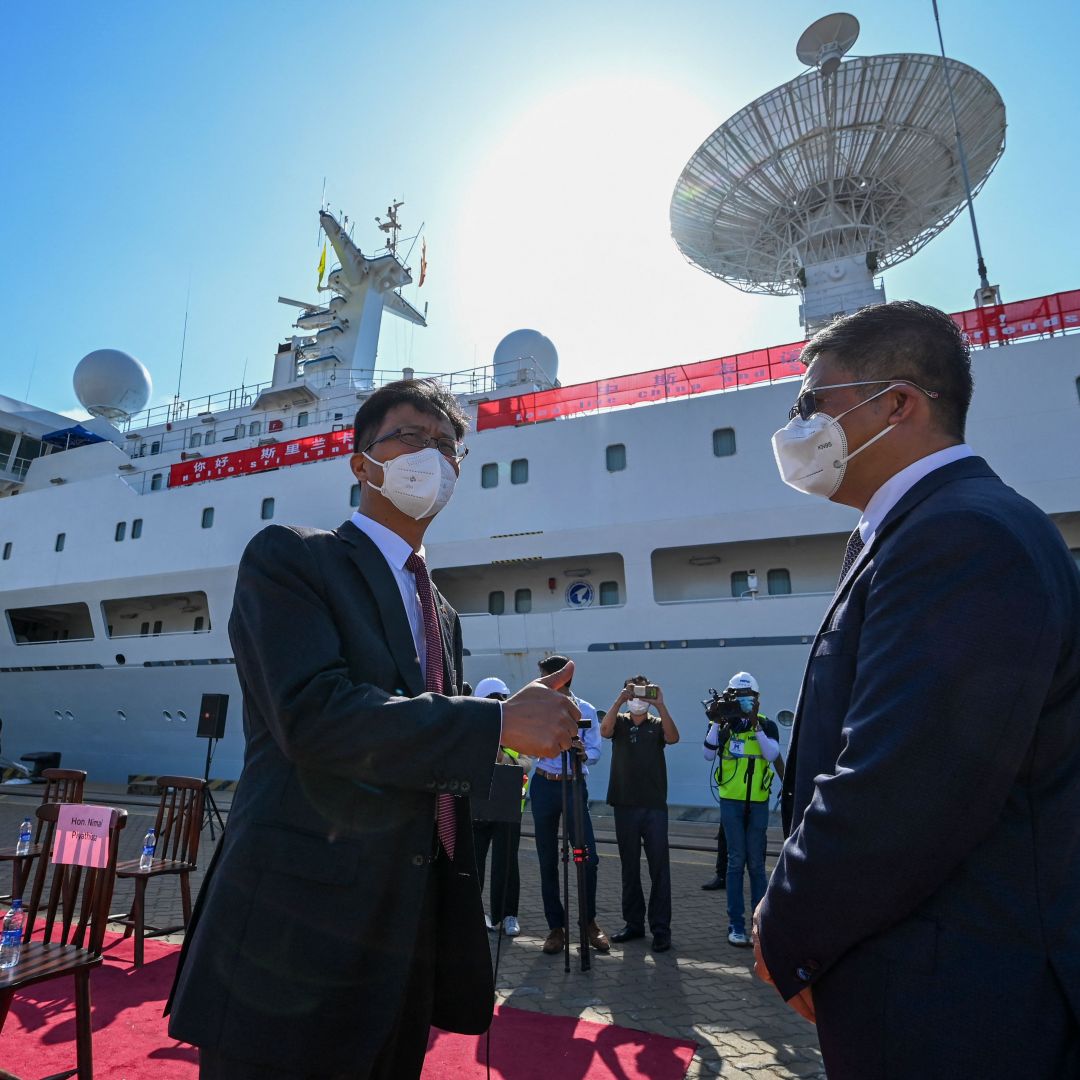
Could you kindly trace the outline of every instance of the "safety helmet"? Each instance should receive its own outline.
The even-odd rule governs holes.
[[[732,676],[728,683],[728,688],[736,690],[749,690],[756,694],[760,693],[758,684],[755,678],[747,672],[738,672]]]
[[[496,677],[487,677],[480,680],[474,691],[474,696],[484,698],[496,693],[510,697],[510,690],[504,681]]]

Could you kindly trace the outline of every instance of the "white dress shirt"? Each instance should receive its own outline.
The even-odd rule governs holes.
[[[602,749],[602,741],[600,733],[600,723],[597,711],[591,703],[570,694],[571,699],[580,711],[582,720],[591,720],[589,727],[580,732],[586,752],[586,759],[582,766],[582,776],[588,776],[588,764],[594,764],[599,760]],[[553,774],[561,774],[563,770],[561,755],[556,757],[538,758],[535,765],[540,769]]]

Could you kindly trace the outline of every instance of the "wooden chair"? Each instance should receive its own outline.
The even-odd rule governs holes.
[[[49,1079],[62,1080],[77,1075],[80,1080],[93,1080],[91,1010],[89,975],[102,962],[101,951],[116,874],[120,830],[126,825],[126,810],[104,807],[110,816],[108,864],[102,869],[88,869],[77,865],[55,864],[45,857],[39,861],[27,910],[27,921],[20,959],[15,967],[0,975],[0,1032],[4,1025],[14,995],[21,988],[71,974],[75,981],[77,1067]],[[37,818],[46,824],[42,849],[51,852],[60,805],[50,802],[36,809]],[[50,867],[52,878],[42,940],[32,940]],[[81,900],[79,883],[84,879]]]
[[[41,804],[56,803],[77,803],[82,802],[86,771],[56,768],[44,770],[45,787],[42,793]],[[41,853],[43,847],[41,840],[45,824],[39,817],[36,823],[29,852],[26,856],[17,856],[15,846],[0,848],[0,863],[12,862],[12,891],[9,896],[0,897],[0,901],[8,902],[14,897],[22,898],[24,885],[27,881],[34,861]]]
[[[112,916],[110,921],[125,925],[125,938],[135,934],[134,967],[141,967],[144,959],[144,938],[160,936],[185,930],[191,918],[190,873],[197,869],[197,859],[202,823],[206,783],[205,779],[179,776],[159,776],[157,782],[162,791],[154,827],[156,840],[155,854],[151,868],[146,870],[139,869],[139,858],[119,863],[117,876],[122,879],[133,879],[135,890],[132,906],[129,912]],[[170,927],[148,926],[145,922],[145,893],[149,878],[173,874],[179,877],[183,917],[182,924]]]

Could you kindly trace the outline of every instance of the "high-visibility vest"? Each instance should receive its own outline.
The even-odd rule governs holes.
[[[523,773],[522,788],[521,809],[524,814],[526,804],[526,800],[530,779],[528,771],[526,769]],[[500,749],[517,764],[520,755],[520,752],[504,746]]]
[[[774,771],[771,764],[763,757],[756,731],[751,730],[739,735],[730,735],[728,741],[723,747],[715,774],[720,798],[741,801],[764,802],[769,799]],[[759,727],[767,718],[759,713],[758,717]]]

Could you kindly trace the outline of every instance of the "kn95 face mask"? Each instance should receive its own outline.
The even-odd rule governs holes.
[[[401,455],[382,463],[365,452],[366,459],[383,468],[383,481],[381,487],[369,482],[370,486],[385,497],[402,512],[417,520],[435,516],[444,508],[453,493],[457,480],[457,472],[445,455],[432,446],[419,451]]]

